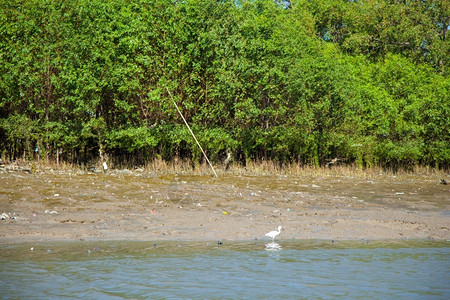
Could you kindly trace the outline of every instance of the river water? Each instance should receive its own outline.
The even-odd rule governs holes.
[[[289,240],[273,245],[261,240],[242,242],[157,242],[62,242],[29,243],[9,245],[0,245],[0,299],[55,299],[74,298],[97,299],[392,299],[450,299],[450,241],[313,241]]]

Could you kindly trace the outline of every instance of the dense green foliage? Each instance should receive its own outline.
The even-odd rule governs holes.
[[[237,161],[272,159],[280,162],[320,165],[335,157],[344,158],[361,166],[408,166],[420,164],[447,168],[450,161],[449,113],[450,109],[450,44],[446,34],[450,24],[450,2],[425,0],[383,1],[308,0],[288,1],[256,0],[189,0],[185,1],[151,0],[120,1],[80,0],[57,1],[43,0],[0,0],[0,149],[4,158],[27,157],[50,157],[81,164],[106,155],[112,159],[128,159],[142,164],[158,157],[169,160],[179,157],[200,161],[201,153],[175,110],[169,91],[212,160],[219,161],[229,150]]]

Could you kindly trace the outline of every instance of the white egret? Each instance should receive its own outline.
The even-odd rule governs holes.
[[[278,229],[273,231],[271,231],[265,234],[265,236],[270,238],[272,239],[272,243],[274,242],[274,238],[278,235],[280,234],[282,227],[283,226],[278,226]]]

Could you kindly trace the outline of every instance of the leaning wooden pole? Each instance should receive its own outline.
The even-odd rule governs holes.
[[[171,98],[173,103],[188,129],[191,134],[202,152],[205,158],[212,170],[216,178],[218,176],[208,158],[206,154],[195,136],[189,125],[178,107],[171,94],[168,88],[166,87],[167,90]]]

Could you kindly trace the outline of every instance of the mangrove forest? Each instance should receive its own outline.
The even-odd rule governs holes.
[[[448,34],[450,27],[450,1],[426,0],[178,0],[25,0],[0,0],[0,159],[12,161],[18,159],[65,162],[80,166],[97,161],[122,162],[143,165],[156,159],[167,161],[182,159],[198,162],[203,160],[202,153],[176,109],[176,104],[212,162],[221,164],[226,157],[243,166],[250,161],[272,161],[277,163],[322,166],[336,158],[365,169],[373,166],[392,167],[427,166],[448,170],[450,163],[450,44]]]

